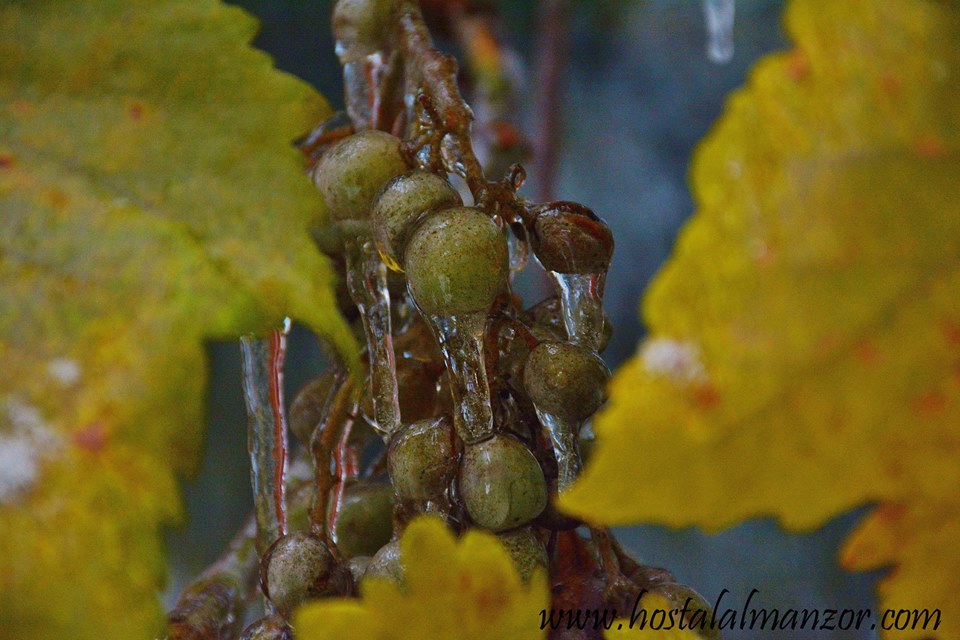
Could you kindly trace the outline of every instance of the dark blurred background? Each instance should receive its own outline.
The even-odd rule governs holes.
[[[585,0],[571,3],[568,66],[566,70],[555,198],[583,202],[609,223],[616,238],[616,250],[604,302],[616,332],[604,357],[613,369],[631,356],[642,333],[637,306],[646,285],[669,255],[677,232],[694,209],[686,178],[692,151],[720,114],[728,93],[744,83],[751,65],[760,55],[788,46],[781,28],[782,3],[777,0],[737,0],[734,57],[728,64],[716,65],[705,55],[706,25],[699,0]],[[729,589],[723,605],[739,608],[752,589],[759,589],[752,606],[791,608],[874,608],[873,586],[876,574],[848,574],[835,566],[838,547],[860,514],[852,512],[811,534],[793,535],[782,532],[772,520],[755,520],[716,535],[651,526],[618,529],[618,537],[645,563],[667,567],[713,602],[723,589]],[[252,508],[245,444],[246,419],[240,388],[240,356],[236,343],[211,343],[207,441],[200,475],[184,484],[189,523],[167,536],[172,559],[168,605],[182,585],[216,557]],[[236,3],[262,19],[262,28],[254,44],[274,56],[277,66],[310,82],[337,108],[342,106],[341,78],[329,26],[330,2],[311,0],[244,0]],[[537,30],[542,23],[534,0],[499,1],[506,39],[519,56],[527,84],[519,122],[529,136],[536,130],[534,61]],[[301,385],[322,370],[324,360],[314,339],[306,332],[295,328],[288,355],[287,396],[290,400]],[[816,638],[873,638],[873,632],[822,632]],[[726,639],[768,638],[769,631],[726,632]],[[541,298],[536,279],[525,282],[529,303]],[[812,637],[810,632],[776,632],[783,640]],[[523,191],[535,194],[538,176],[532,175]]]

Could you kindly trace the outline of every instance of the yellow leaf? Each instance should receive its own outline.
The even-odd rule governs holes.
[[[691,176],[699,210],[682,234],[674,255],[650,289],[642,307],[651,334],[611,384],[611,404],[598,419],[599,448],[581,480],[560,501],[572,513],[604,523],[651,522],[716,529],[752,517],[773,513],[790,529],[810,529],[851,507],[873,501],[882,504],[850,538],[841,560],[856,570],[896,564],[879,585],[882,607],[942,609],[939,638],[960,638],[960,536],[960,122],[960,10],[956,3],[919,0],[793,0],[785,18],[796,48],[760,61],[747,87],[732,96],[725,113],[696,156]],[[919,629],[884,637],[929,638],[934,631]]]
[[[401,557],[406,571],[403,588],[377,578],[362,582],[362,599],[333,599],[316,601],[302,607],[295,615],[294,624],[298,640],[338,640],[347,637],[363,640],[396,640],[429,638],[439,640],[476,640],[493,638],[512,640],[543,638],[545,634],[540,628],[540,612],[550,606],[546,578],[542,572],[535,573],[527,585],[523,583],[511,559],[492,534],[474,529],[468,531],[459,542],[439,519],[428,517],[415,520],[408,526],[401,540]]]
[[[330,268],[311,243],[305,228],[323,214],[321,202],[302,172],[302,160],[290,142],[327,112],[326,103],[306,85],[273,69],[268,56],[249,47],[256,23],[242,11],[210,0],[6,2],[0,9],[0,445],[0,638],[147,638],[162,628],[157,592],[164,583],[164,558],[157,534],[180,514],[175,475],[195,466],[201,432],[206,367],[203,340],[263,330],[290,314],[329,338],[349,356],[354,344],[334,305]]]

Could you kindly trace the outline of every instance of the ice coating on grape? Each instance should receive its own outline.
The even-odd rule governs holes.
[[[454,187],[444,178],[433,173],[421,170],[416,170],[399,176],[388,182],[375,200],[371,215],[378,250],[386,257],[385,262],[395,270],[401,269],[401,263],[407,236],[419,217],[426,212],[437,209],[457,206],[462,204],[461,197]]]
[[[348,593],[351,581],[348,569],[340,565],[327,546],[317,535],[305,532],[295,532],[282,537],[275,542],[264,556],[261,567],[261,579],[267,596],[280,614],[287,615],[299,604],[307,599]]]
[[[392,538],[394,495],[393,489],[389,484],[359,480],[347,484],[338,507],[339,511],[334,527],[330,530],[330,535],[338,550],[344,557],[371,556]]]
[[[479,209],[468,207],[454,207],[431,213],[413,231],[404,253],[404,265],[411,297],[428,320],[440,346],[449,375],[455,408],[454,423],[460,437],[468,444],[493,436],[494,425],[483,348],[486,316],[495,298],[504,289],[509,271],[506,240],[497,225]]]
[[[257,529],[257,549],[262,554],[273,541],[286,533],[286,503],[285,494],[287,463],[287,429],[283,398],[283,361],[289,322],[281,329],[275,330],[266,338],[247,336],[240,339],[243,370],[243,389],[248,417],[248,445]]]
[[[385,132],[374,130],[365,130],[342,139],[325,151],[313,169],[312,176],[315,185],[325,200],[330,217],[335,220],[367,220],[374,199],[387,181],[409,169],[403,157],[400,139]]]
[[[543,342],[531,351],[524,368],[524,386],[535,407],[538,418],[548,432],[558,467],[558,490],[563,491],[578,476],[582,466],[578,445],[578,437],[582,422],[593,414],[603,402],[605,385],[609,375],[608,369],[594,352],[580,345],[560,342]]]
[[[526,446],[509,436],[498,435],[482,442],[466,446],[461,464],[459,488],[461,497],[469,515],[476,524],[492,531],[499,532],[526,524],[538,516],[545,508],[547,501],[547,488],[542,469],[536,459]]]

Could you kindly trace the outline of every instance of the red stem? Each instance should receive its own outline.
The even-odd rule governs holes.
[[[274,419],[274,483],[273,490],[276,513],[280,537],[287,534],[286,491],[286,479],[288,446],[287,437],[287,422],[284,408],[283,385],[283,371],[286,349],[286,331],[275,329],[270,334],[270,376],[269,380],[270,402]]]

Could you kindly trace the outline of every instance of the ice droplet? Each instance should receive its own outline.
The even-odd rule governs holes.
[[[703,6],[707,27],[708,35],[707,50],[708,58],[713,62],[720,64],[729,62],[734,54],[734,45],[733,32],[735,12],[735,0],[703,0]]]

